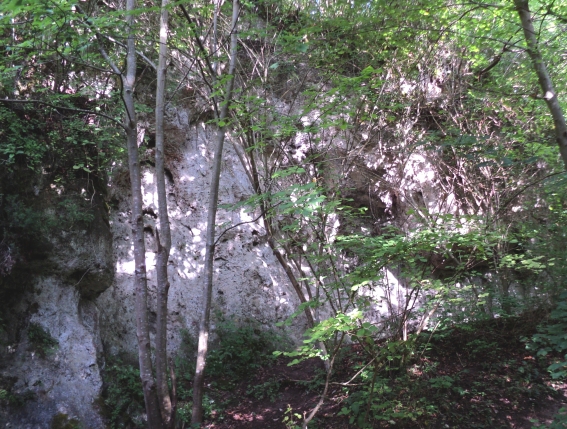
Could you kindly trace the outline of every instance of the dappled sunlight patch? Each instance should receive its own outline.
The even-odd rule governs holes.
[[[121,260],[116,262],[116,273],[119,274],[132,274],[133,276],[135,269],[135,261],[133,260]]]
[[[263,421],[264,419],[263,415],[258,415],[253,412],[251,413],[234,413],[230,414],[233,420],[240,421],[255,421],[253,420]]]

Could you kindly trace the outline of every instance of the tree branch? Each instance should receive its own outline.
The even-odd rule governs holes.
[[[142,58],[150,67],[154,69],[154,71],[157,71],[157,67],[154,62],[149,59],[145,54],[137,50],[136,49],[136,54]],[[123,43],[109,36],[105,35],[99,35],[97,32],[97,37],[99,36],[104,38],[124,48],[128,47]]]
[[[9,99],[5,98],[6,99],[0,99],[0,101],[7,104],[12,103],[36,103],[55,108],[55,109],[59,109],[100,116],[105,118],[117,124],[122,128],[125,129],[122,123],[116,119],[106,114],[94,111],[83,109],[74,108],[59,106],[39,100],[34,99],[26,100]]]
[[[241,222],[230,227],[225,230],[218,236],[216,241],[215,242],[215,246],[217,245],[222,236],[230,230],[244,224],[253,223],[257,221],[266,214],[269,210],[273,209],[282,203],[281,201],[280,203],[278,203],[272,207],[266,208],[266,209],[262,211],[260,215],[254,219],[250,221]]]
[[[83,17],[83,21],[86,25],[95,35],[97,39],[99,46],[99,50],[104,59],[106,60],[114,73],[122,77],[122,73],[120,70],[109,56],[108,54],[102,45],[101,40],[102,36],[97,31],[93,31],[92,27],[92,23],[89,21],[88,16],[83,10],[80,5],[76,4],[74,6],[80,13]]]
[[[548,107],[550,113],[553,119],[557,144],[566,169],[567,167],[567,125],[561,105],[553,85],[552,79],[548,71],[539,48],[539,44],[533,24],[533,16],[529,7],[529,0],[514,0],[515,8],[519,15],[521,24],[524,34],[528,53],[539,82],[543,97]]]
[[[536,185],[549,178],[561,174],[565,174],[565,170],[547,175],[542,178],[535,181],[526,185],[512,195],[498,210],[493,216],[495,220],[497,219],[499,214],[517,197],[529,188]]]
[[[197,35],[193,32],[195,37],[194,37],[198,46],[200,51],[202,52],[205,63],[211,76],[215,76],[215,70],[209,60],[209,55],[206,49]],[[191,27],[194,23],[184,6],[180,3],[180,7],[184,16],[188,22]],[[198,65],[201,70],[202,76],[205,81],[213,93],[214,88],[210,85],[205,76],[205,74],[199,61],[198,60]],[[216,100],[213,105],[217,119],[219,116],[219,112]]]

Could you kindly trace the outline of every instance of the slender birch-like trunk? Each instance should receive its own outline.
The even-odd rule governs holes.
[[[157,314],[155,348],[155,364],[157,392],[160,410],[164,428],[169,429],[174,428],[175,414],[175,399],[171,397],[168,384],[167,347],[167,316],[169,283],[167,268],[171,245],[171,233],[168,215],[167,198],[164,169],[164,127],[165,89],[167,66],[168,10],[167,12],[168,0],[162,0],[160,22],[159,60],[157,70],[156,109],[155,113],[156,121],[156,139],[155,170],[159,211],[159,227],[157,231],[158,250],[156,263],[157,285]]]
[[[222,155],[226,130],[226,126],[234,81],[234,75],[236,62],[237,40],[237,33],[236,29],[239,13],[239,0],[233,0],[233,7],[231,29],[231,37],[228,79],[224,96],[224,100],[218,119],[218,130],[216,136],[216,143],[210,189],[208,211],[206,242],[204,295],[199,333],[197,361],[193,389],[192,425],[201,424],[203,416],[202,407],[204,380],[204,373],[206,362],[210,324],[210,315],[213,280],[213,273],[215,242],[215,231],[216,215],[218,204],[218,192],[220,179]]]
[[[262,218],[268,239],[268,243],[281,266],[284,270],[294,289],[301,303],[306,303],[307,299],[296,276],[287,260],[278,248],[275,237],[273,223],[268,215],[269,211],[266,202],[261,201]],[[260,183],[258,171],[253,151],[248,152],[248,159],[250,163],[250,171],[248,175],[255,192],[259,196],[263,194]],[[304,312],[309,328],[313,328],[316,324],[313,313],[311,308],[305,307]],[[327,349],[325,343],[321,341],[317,343],[325,356],[327,355]],[[327,373],[331,370],[329,360],[323,361]],[[247,167],[242,156],[239,155],[243,168],[247,171]],[[304,273],[298,268],[302,277],[306,277]],[[289,256],[292,253],[287,250]],[[309,289],[306,290],[310,296]],[[311,295],[308,300],[312,300]]]
[[[126,0],[127,45],[126,74],[121,75],[123,86],[123,99],[126,110],[125,127],[127,136],[128,158],[132,197],[132,232],[134,244],[135,274],[136,307],[137,334],[139,353],[139,363],[149,429],[161,429],[162,423],[156,393],[156,387],[152,370],[151,352],[147,305],[147,283],[145,253],[145,244],[142,205],[141,172],[138,153],[137,136],[137,122],[134,101],[134,90],[136,75],[136,60],[133,11],[135,7],[135,0]]]
[[[137,54],[135,48],[134,19],[134,11],[136,7],[136,0],[126,0],[126,12],[127,38],[126,47],[126,72],[121,71],[106,51],[101,40],[101,35],[94,30],[99,46],[99,51],[110,67],[114,74],[120,78],[122,85],[122,99],[126,113],[123,127],[126,134],[128,154],[128,163],[132,196],[131,207],[132,215],[131,220],[135,265],[134,282],[136,297],[135,303],[136,327],[139,357],[140,376],[141,380],[149,429],[163,429],[152,365],[147,302],[147,280],[145,254],[145,244],[143,216],[143,202],[141,182],[141,171],[139,159],[137,139],[137,117],[135,108],[134,93],[136,77],[136,66]],[[87,16],[79,5],[74,5],[83,16]]]
[[[557,142],[559,146],[560,154],[567,169],[567,127],[564,115],[555,91],[553,85],[552,81],[539,49],[537,37],[533,24],[533,17],[529,8],[529,0],[514,0],[515,7],[519,15],[527,46],[527,50],[538,79],[543,95],[553,119],[555,128]]]

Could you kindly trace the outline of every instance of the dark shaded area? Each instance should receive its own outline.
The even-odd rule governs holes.
[[[341,409],[351,407],[360,395],[361,378],[350,380],[361,367],[364,354],[358,345],[346,347],[333,378],[330,396],[314,421],[312,427],[333,429],[362,427],[381,428],[515,428],[532,429],[533,423],[529,420],[550,421],[559,408],[567,402],[564,383],[552,383],[546,369],[552,358],[541,359],[526,349],[525,338],[534,334],[537,326],[546,316],[546,312],[535,312],[516,317],[488,320],[477,323],[455,326],[432,333],[423,333],[419,339],[411,359],[404,368],[384,368],[378,375],[381,388],[377,388],[372,402],[383,406],[380,418],[371,419],[372,413],[368,414],[366,427],[359,418],[364,418],[365,410],[362,406],[357,416],[353,411],[347,416],[337,416]],[[230,391],[215,389],[215,379],[208,380],[208,395],[215,398],[212,415],[206,427],[211,429],[262,428],[286,428],[285,418],[296,413],[304,416],[317,402],[324,383],[323,369],[320,360],[309,360],[290,367],[288,359],[280,358],[273,365],[264,367]],[[300,419],[295,417],[295,424],[300,425]]]

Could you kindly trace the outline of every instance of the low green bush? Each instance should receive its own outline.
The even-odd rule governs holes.
[[[556,308],[551,313],[548,323],[538,326],[538,333],[533,336],[531,340],[527,342],[527,348],[536,351],[539,357],[544,357],[551,353],[561,356],[554,359],[554,362],[547,368],[553,378],[556,379],[567,377],[567,292],[563,292],[560,296],[560,300]]]
[[[207,360],[207,373],[209,377],[235,382],[247,377],[255,370],[261,366],[271,363],[274,358],[273,353],[276,349],[280,349],[290,342],[272,330],[266,330],[252,322],[239,323],[236,319],[220,317],[215,331],[217,338],[216,344],[212,347]]]
[[[223,392],[234,387],[238,382],[250,377],[256,369],[273,361],[273,351],[290,341],[272,331],[264,330],[256,324],[250,322],[238,323],[235,319],[218,316],[219,320],[215,332],[217,339],[213,342],[207,361],[206,373],[210,390],[206,393],[203,401],[204,415],[207,420],[222,420],[222,411],[232,398],[227,399]],[[114,359],[103,372],[104,392],[100,402],[109,424],[109,429],[120,429],[143,426],[141,419],[144,412],[144,401],[139,369],[118,359]],[[197,343],[194,337],[187,331],[183,331],[181,345],[175,358],[176,390],[178,403],[177,418],[178,423],[188,428],[191,420],[192,396],[192,382],[194,374]],[[273,398],[279,387],[279,382],[275,380],[258,386],[250,386],[250,394],[257,397],[266,397]]]
[[[37,353],[44,358],[53,353],[58,346],[58,341],[51,336],[51,334],[40,325],[36,323],[30,323],[27,333],[30,345],[33,351]]]
[[[102,404],[104,413],[108,420],[110,429],[118,429],[136,427],[136,423],[142,423],[137,421],[144,412],[144,399],[141,385],[139,369],[131,365],[124,363],[120,359],[116,359],[106,367],[103,373],[104,388],[103,393]]]

